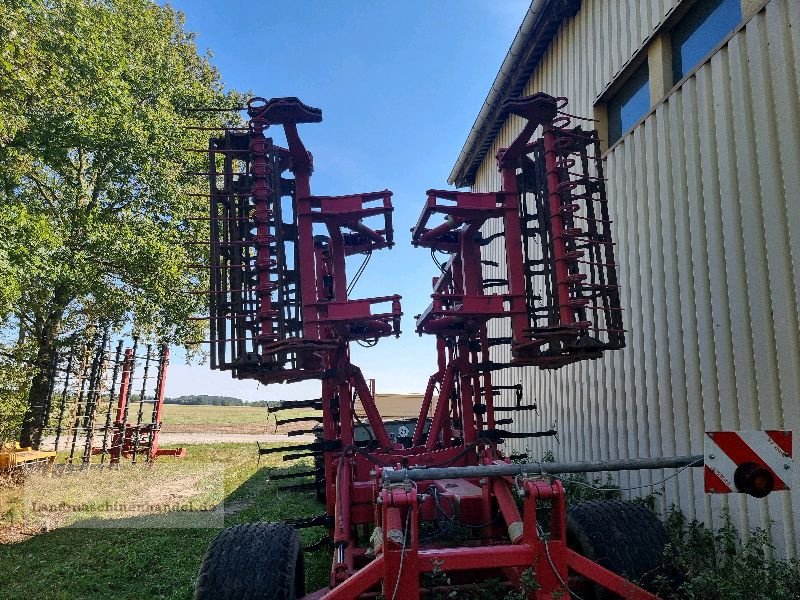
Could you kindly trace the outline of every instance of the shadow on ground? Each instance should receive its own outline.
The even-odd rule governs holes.
[[[232,473],[230,490],[216,509],[216,520],[209,520],[207,514],[185,514],[176,519],[176,515],[167,513],[117,519],[82,519],[69,526],[39,533],[17,543],[0,544],[0,600],[18,598],[139,600],[144,598],[187,599],[192,597],[195,578],[208,544],[216,536],[223,521],[225,525],[260,521],[271,522],[320,514],[325,508],[315,500],[313,492],[282,492],[276,483],[269,482],[269,474],[308,467],[300,464],[288,469],[257,465],[253,462]],[[330,562],[330,551],[324,550],[306,556],[308,590],[317,589],[326,585]],[[304,544],[314,543],[326,534],[321,527],[301,531]],[[218,527],[184,527],[188,523],[217,523]]]

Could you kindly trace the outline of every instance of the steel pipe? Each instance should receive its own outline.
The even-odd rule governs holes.
[[[498,476],[514,476],[524,474],[555,474],[671,468],[678,468],[692,466],[704,466],[704,455],[692,455],[673,457],[645,458],[592,462],[556,462],[513,464],[502,464],[454,467],[400,469],[384,468],[382,475],[384,483],[400,483],[406,481],[420,481]]]

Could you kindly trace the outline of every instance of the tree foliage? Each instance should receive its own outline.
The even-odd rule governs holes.
[[[239,398],[234,397],[210,395],[186,395],[172,398],[165,398],[164,402],[167,404],[190,405],[194,406],[198,405],[219,406],[252,406],[253,404],[246,402]]]
[[[188,269],[187,264],[204,262],[205,247],[186,242],[207,239],[206,223],[186,219],[205,213],[205,199],[189,194],[205,191],[205,180],[186,172],[205,170],[204,155],[187,149],[207,147],[208,133],[185,126],[218,126],[231,113],[191,112],[189,108],[240,105],[238,94],[226,91],[208,56],[199,56],[192,33],[185,32],[181,13],[145,0],[4,0],[0,18],[0,307],[0,316],[9,344],[27,343],[33,364],[42,366],[64,332],[77,332],[94,323],[131,327],[136,334],[173,343],[185,343],[202,335],[200,322],[186,320],[191,313],[202,312],[203,296],[186,293],[205,286],[205,272]],[[41,395],[43,382],[33,378],[30,401]]]

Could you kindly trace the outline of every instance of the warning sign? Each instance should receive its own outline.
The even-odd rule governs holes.
[[[768,430],[766,431],[731,431],[707,432],[704,440],[705,488],[706,493],[721,493],[742,492],[761,497],[772,491],[788,490],[791,486],[792,468],[792,431]],[[753,493],[753,486],[764,489]]]

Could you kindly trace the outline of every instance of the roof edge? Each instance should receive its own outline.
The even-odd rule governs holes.
[[[461,187],[473,185],[476,172],[488,150],[487,137],[495,135],[503,124],[502,104],[509,98],[519,94],[547,48],[556,30],[563,20],[574,15],[580,8],[581,0],[532,0],[531,4],[491,87],[448,178],[448,183]]]

